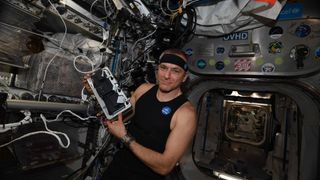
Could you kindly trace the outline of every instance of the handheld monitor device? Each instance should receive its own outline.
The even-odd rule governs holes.
[[[100,70],[96,71],[94,75],[91,76],[91,78],[87,79],[87,81],[91,88],[97,100],[105,115],[107,119],[112,119],[120,113],[130,108],[131,106],[129,100],[121,89],[120,89],[118,84],[116,80],[113,76],[109,69],[105,67]]]

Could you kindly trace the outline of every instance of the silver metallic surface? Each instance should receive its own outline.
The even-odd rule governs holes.
[[[230,89],[242,91],[261,92],[259,91],[267,92],[271,92],[284,94],[293,99],[297,104],[301,112],[302,124],[301,144],[300,168],[300,175],[299,179],[315,179],[318,173],[319,155],[319,140],[320,134],[319,125],[320,113],[319,109],[320,107],[318,95],[319,95],[319,90],[311,85],[302,82],[305,80],[296,80],[292,81],[280,80],[265,80],[250,78],[208,78],[193,82],[194,84],[189,92],[189,98],[194,104],[198,104],[203,94],[211,90],[220,89]],[[208,180],[213,178],[203,173],[196,165],[193,158],[192,148],[190,147],[187,153],[180,162],[182,173],[187,180],[197,179],[198,180]],[[294,170],[289,170],[288,174],[292,173],[295,174]]]
[[[19,110],[24,109],[32,110],[47,111],[55,111],[70,110],[76,112],[86,112],[88,108],[88,105],[82,104],[74,104],[66,103],[46,102],[38,101],[18,100],[7,100],[7,108],[10,109],[15,109]]]
[[[280,26],[283,30],[283,34],[277,34],[269,35],[271,28],[267,26],[243,32],[239,32],[221,37],[214,38],[197,36],[188,44],[184,48],[187,52],[191,50],[192,54],[190,57],[189,67],[192,72],[196,74],[209,75],[242,75],[265,76],[295,76],[304,75],[320,71],[320,62],[316,56],[315,58],[315,51],[320,45],[320,19],[300,19],[296,20],[278,21],[274,26]],[[306,57],[302,60],[303,64],[302,68],[298,67],[297,60],[290,57],[290,50],[300,44],[306,45],[310,50]],[[297,28],[301,25],[308,25],[311,29],[311,33],[304,37],[298,37]],[[224,68],[221,70],[215,67],[217,62],[224,62]],[[251,47],[253,48],[238,48],[238,51],[231,48],[236,46]],[[254,51],[254,46],[259,46],[260,51]],[[271,49],[272,44],[276,46],[278,42],[280,48],[275,47]],[[271,71],[269,67],[273,65],[274,67]],[[225,49],[219,52],[219,48]],[[238,57],[233,56],[238,54]],[[255,53],[253,57],[251,56]]]

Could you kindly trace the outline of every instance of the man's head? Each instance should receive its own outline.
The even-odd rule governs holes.
[[[159,85],[159,89],[164,92],[170,92],[177,89],[180,89],[181,84],[187,79],[187,69],[188,71],[187,62],[187,58],[186,54],[182,51],[177,49],[168,49],[163,52],[160,56],[159,63],[158,77]]]

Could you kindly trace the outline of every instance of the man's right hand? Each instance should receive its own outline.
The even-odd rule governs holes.
[[[84,86],[88,93],[93,94],[93,92],[88,82],[87,83],[87,79],[91,78],[91,75],[90,74],[86,74],[82,79],[82,82]]]

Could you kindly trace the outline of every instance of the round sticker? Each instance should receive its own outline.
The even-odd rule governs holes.
[[[320,47],[318,47],[315,52],[315,58],[316,60],[320,60]]]
[[[276,53],[280,53],[283,46],[281,42],[275,41],[276,42],[272,42],[269,44],[269,48],[268,49],[269,53],[275,54]]]
[[[210,59],[209,61],[209,65],[212,66],[214,66],[216,62],[216,60],[214,59]]]
[[[218,61],[215,65],[216,69],[220,71],[223,70],[225,66],[224,62],[220,61]]]
[[[269,32],[269,36],[273,39],[277,39],[281,37],[283,34],[283,29],[281,27],[277,26],[273,27],[272,27]]]
[[[237,71],[249,71],[251,70],[252,62],[250,59],[236,59],[234,63],[234,70]]]
[[[271,63],[266,63],[262,65],[261,70],[263,72],[274,72],[275,70],[275,65]]]
[[[309,35],[311,31],[311,27],[309,25],[303,24],[301,25],[299,25],[296,29],[295,31],[295,35],[299,37],[305,37]]]
[[[262,58],[258,58],[256,61],[257,66],[258,65],[262,65],[264,63],[264,59]]]
[[[224,63],[225,65],[229,65],[231,62],[232,61],[228,58],[226,58],[225,60],[224,58]]]
[[[277,65],[281,65],[283,63],[283,59],[281,57],[277,57],[276,59],[275,57],[275,64]]]
[[[163,115],[169,115],[171,112],[172,111],[170,107],[168,106],[164,106],[166,107],[163,107],[161,112],[162,112]]]
[[[191,48],[187,48],[185,51],[186,55],[188,56],[192,56],[193,54],[193,49]]]
[[[207,64],[205,60],[201,59],[197,61],[197,67],[201,69],[204,69],[205,68]]]
[[[225,50],[225,48],[221,46],[218,46],[216,49],[216,53],[217,55],[221,55],[224,54]]]

